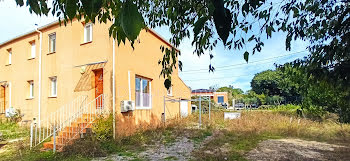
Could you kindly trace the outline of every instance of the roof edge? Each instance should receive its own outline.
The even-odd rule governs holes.
[[[38,31],[34,30],[36,29],[32,30],[23,34],[19,35],[15,37],[5,41],[1,43],[0,42],[0,47],[1,47],[9,43],[21,38],[34,33]],[[44,25],[40,27],[38,27],[38,30],[42,30],[55,25],[59,24],[59,21],[57,20],[55,21],[54,21],[45,25]]]
[[[146,30],[146,31],[150,31],[151,34],[160,40],[164,43],[171,47],[175,48],[175,49],[178,53],[180,50],[174,46],[174,45],[169,42],[164,38],[152,29],[147,27]],[[36,32],[35,28],[34,30],[32,30],[23,34],[19,35],[15,37],[0,43],[0,47],[1,47],[16,40],[26,36],[32,34]],[[59,24],[59,20],[57,20],[47,24],[37,28],[39,29],[37,30],[42,30],[58,24]]]

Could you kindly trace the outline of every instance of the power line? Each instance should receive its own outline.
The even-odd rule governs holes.
[[[246,75],[239,75],[227,77],[223,77],[211,78],[195,79],[185,80],[183,81],[194,81],[205,80],[209,80],[222,79],[226,79],[230,78],[231,79],[236,77],[240,77],[249,76],[256,75],[254,74],[250,74]]]
[[[243,66],[238,66],[229,68],[222,69],[216,70],[216,68],[214,72],[223,71],[225,71],[235,69],[245,67]],[[206,71],[196,71],[198,72],[194,71],[183,73],[180,74],[190,74],[203,73],[210,72],[208,70]],[[259,64],[265,64],[270,63],[275,61],[270,61],[261,63]],[[243,65],[247,65],[249,64],[245,64]]]
[[[300,51],[292,53],[285,55],[273,57],[259,60],[250,62],[249,63],[254,63],[260,62],[264,61],[278,58],[283,57],[289,56],[292,55],[301,53],[307,51],[305,50],[301,51]],[[231,69],[233,68],[228,68],[229,67],[233,67],[243,65],[247,65],[248,63],[241,63],[237,64],[233,64],[229,65],[221,66],[216,67],[215,69],[227,68],[229,69],[224,69],[227,70]],[[204,71],[202,70],[208,71],[208,69],[205,69],[201,68],[203,69],[189,70],[180,72],[184,74],[186,73],[186,75],[188,71],[190,73],[193,72],[191,73],[198,71]],[[217,71],[221,71],[219,70],[214,70]]]

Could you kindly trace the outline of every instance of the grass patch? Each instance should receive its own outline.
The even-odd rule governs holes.
[[[189,138],[194,142],[197,144],[198,144],[204,141],[207,137],[211,136],[213,132],[212,133],[212,129],[208,128],[204,128],[206,129],[192,130],[191,134]]]
[[[242,111],[242,116],[240,119],[232,120],[223,120],[223,112],[212,112],[211,118],[210,122],[205,114],[203,117],[203,123],[211,126],[215,130],[219,131],[218,135],[213,136],[213,139],[208,142],[199,149],[194,152],[193,153],[194,160],[245,160],[244,154],[257,146],[257,144],[264,140],[271,139],[290,138],[288,137],[319,141],[342,144],[350,143],[350,124],[342,124],[331,121],[327,121],[319,122],[297,117],[292,115],[289,113],[283,113],[281,109],[270,111]]]
[[[165,157],[164,160],[178,160],[178,158],[174,156],[167,156],[169,157]]]
[[[17,139],[20,138],[29,136],[30,133],[28,128],[26,128],[18,126],[18,124],[14,122],[4,121],[6,122],[0,122],[0,134],[1,132],[2,136],[0,136],[0,141],[3,140]]]

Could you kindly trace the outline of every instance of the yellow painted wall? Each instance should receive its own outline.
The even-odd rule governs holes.
[[[210,96],[214,101],[214,102],[218,103],[218,96],[224,96],[224,102],[228,104],[228,93],[226,92],[206,92],[208,93],[204,92],[199,92],[201,93],[191,93],[192,96]]]
[[[228,97],[227,92],[214,92],[214,100],[217,104],[218,102],[218,96],[224,96],[224,102],[227,103],[228,103]]]
[[[82,75],[80,67],[75,66],[96,62],[107,61],[104,65],[104,92],[108,97],[108,108],[112,108],[112,51],[113,41],[108,34],[108,28],[110,23],[93,25],[93,39],[91,43],[83,44],[84,25],[80,22],[74,21],[66,26],[55,24],[41,29],[43,34],[42,45],[42,97],[41,118],[42,120],[46,118],[60,107],[81,95],[88,95],[88,100],[93,100],[95,96],[93,73],[89,73],[90,81],[81,82]],[[139,36],[139,40],[135,45],[134,51],[129,43],[116,46],[116,83],[116,110],[118,122],[125,122],[117,125],[118,130],[124,127],[134,130],[141,124],[159,124],[163,110],[163,96],[167,94],[163,84],[164,79],[159,76],[162,67],[157,62],[163,57],[159,47],[166,44],[158,38],[150,31],[143,30]],[[39,33],[34,32],[4,44],[0,45],[0,81],[12,82],[12,106],[21,110],[24,115],[24,120],[30,120],[38,115],[38,77],[39,41]],[[143,76],[152,79],[151,85],[152,97],[152,108],[148,110],[137,110],[125,114],[120,112],[120,101],[129,99],[128,76],[128,71],[130,71],[131,98],[135,101],[135,74]],[[179,98],[190,99],[190,89],[182,82],[178,76],[178,71],[175,69],[172,77],[173,91],[173,98]],[[179,103],[174,103],[166,102],[167,109],[166,114],[168,119],[179,116],[180,107]],[[50,77],[57,76],[57,97],[53,98],[50,97]],[[49,53],[49,34],[56,33],[56,53]],[[30,46],[29,42],[35,40],[37,50],[35,59],[28,59],[30,52]],[[35,89],[33,99],[26,99],[28,94],[28,80],[33,80]],[[12,50],[12,65],[6,65],[8,54],[7,48]],[[74,92],[77,86],[84,86],[85,91]],[[190,102],[187,106],[190,114]]]
[[[164,43],[158,39],[154,38],[154,36],[145,30],[140,33],[139,42],[141,43],[136,43],[134,51],[131,47],[129,43],[123,44],[116,50],[116,85],[118,90],[116,92],[116,103],[120,102],[123,100],[129,100],[128,95],[129,91],[128,84],[128,72],[130,72],[131,99],[135,101],[135,75],[139,75],[148,78],[152,79],[151,83],[152,103],[152,109],[138,110],[120,115],[121,120],[119,120],[121,123],[116,127],[124,130],[121,131],[131,131],[126,129],[133,129],[137,128],[129,121],[137,123],[135,124],[145,124],[158,125],[161,120],[161,115],[164,111],[164,103],[163,98],[168,95],[164,85],[164,78],[160,76],[161,69],[161,65],[158,65],[158,60],[162,59],[163,55],[159,49],[160,45],[164,45]],[[182,82],[178,76],[178,70],[174,70],[172,81],[172,88],[173,98],[177,98],[181,97],[184,99],[190,99],[190,89]],[[177,102],[166,102],[166,118],[173,118],[179,116],[180,110],[180,104]],[[190,103],[188,103],[188,113],[190,113]],[[120,104],[117,104],[117,110],[120,110]],[[128,122],[126,124],[122,122]]]

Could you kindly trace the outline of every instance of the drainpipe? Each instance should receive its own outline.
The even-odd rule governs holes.
[[[38,125],[40,129],[41,126],[41,85],[42,69],[42,57],[41,59],[42,53],[42,32],[38,30],[37,23],[36,25],[36,32],[40,33],[40,39],[39,60],[39,65],[38,69],[39,75],[38,85],[39,89],[38,94]]]
[[[12,85],[10,81],[9,84],[9,107],[12,107]]]
[[[113,62],[112,60],[113,64],[112,78],[113,84],[112,82],[113,90],[113,104],[112,102],[113,106],[113,137],[115,140],[116,136],[116,106],[115,108],[116,104],[115,102],[116,100],[116,95],[115,78],[115,38],[113,38]],[[115,19],[113,19],[113,24],[115,21]]]

